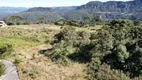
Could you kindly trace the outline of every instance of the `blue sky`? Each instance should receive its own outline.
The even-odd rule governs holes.
[[[63,6],[72,6],[81,5],[86,3],[90,1],[103,1],[101,2],[110,1],[130,1],[128,0],[0,0],[0,6],[5,6],[20,7],[48,7]]]

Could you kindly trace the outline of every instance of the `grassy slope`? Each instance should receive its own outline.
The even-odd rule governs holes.
[[[18,60],[18,64],[19,63],[17,67],[19,71],[20,79],[23,80],[83,80],[86,73],[84,71],[86,68],[84,64],[74,63],[68,66],[63,66],[59,64],[53,62],[49,59],[41,54],[38,53],[40,50],[45,49],[52,47],[50,44],[46,44],[42,45],[43,44],[45,40],[52,41],[54,34],[60,31],[60,27],[53,25],[35,25],[25,26],[21,25],[23,26],[14,26],[6,28],[0,28],[0,43],[8,43],[12,44],[13,47],[15,52],[11,54],[8,58],[9,60],[13,61]],[[42,46],[37,46],[37,45],[41,45]]]
[[[53,62],[48,58],[43,55],[38,53],[39,51],[40,50],[50,48],[53,46],[45,44],[44,45],[36,46],[37,47],[32,47],[28,49],[20,50],[22,51],[17,52],[15,57],[16,57],[22,61],[22,63],[21,61],[18,68],[20,77],[21,80],[84,80],[85,72],[84,73],[85,67],[85,65],[77,63],[72,63],[72,64],[68,66],[64,66]]]
[[[8,43],[13,45],[13,48],[15,51],[18,50],[25,48],[26,48],[38,45],[40,44],[40,42],[36,42],[28,40],[24,40],[24,38],[20,36],[13,36],[15,37],[9,36],[4,37],[0,38],[0,42],[3,43]]]

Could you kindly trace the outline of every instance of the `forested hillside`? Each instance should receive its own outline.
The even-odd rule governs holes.
[[[0,20],[1,20],[6,17],[13,14],[17,13],[22,12],[28,9],[29,8],[19,7],[0,7]]]
[[[138,0],[134,0],[136,1],[121,2],[123,1],[111,1],[105,2],[93,1],[81,6],[77,7],[77,9],[70,11],[66,14],[65,15],[64,17],[68,19],[74,19],[75,16],[75,19],[80,19],[80,17],[84,17],[84,15],[87,16],[100,17],[108,19],[117,19],[115,18],[122,19],[127,19],[138,20],[142,20],[142,1]],[[78,15],[79,14],[81,15]]]
[[[79,6],[65,7],[39,7],[31,8],[26,11],[12,15],[15,16],[19,16],[28,21],[31,21],[33,23],[44,23],[53,22],[57,21],[61,19],[74,20],[83,20],[84,18],[85,17],[94,18],[98,17],[96,18],[113,19],[125,19],[138,20],[142,21],[142,1],[140,0],[137,0],[133,1],[129,1],[125,2],[119,1],[110,1],[106,2],[92,1],[84,5]]]
[[[32,23],[45,23],[57,21],[61,19],[62,17],[54,10],[50,8],[38,7],[34,8],[31,8],[26,11],[12,15],[5,18],[4,21],[9,24],[9,23],[12,24],[18,23],[21,24],[24,22],[26,22],[26,24],[29,23],[27,24]],[[20,22],[19,20],[20,17]],[[14,22],[16,23],[13,23]]]
[[[71,10],[73,10],[77,8],[79,6],[73,6],[69,7],[50,7],[58,13],[58,14],[62,16],[67,12]]]
[[[0,14],[12,14],[21,12],[27,10],[29,8],[21,7],[0,7]]]

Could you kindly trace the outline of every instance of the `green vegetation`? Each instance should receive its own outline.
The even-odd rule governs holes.
[[[0,59],[3,58],[4,58],[9,55],[12,51],[13,49],[11,44],[4,43],[0,43]]]
[[[27,20],[26,21],[23,17],[19,16],[11,16],[4,19],[4,20],[7,24],[8,25],[26,25],[31,24],[31,22]]]
[[[96,30],[96,32],[85,31],[81,31],[75,30],[76,28],[70,26],[68,27],[63,27],[61,31],[55,35],[55,40],[51,43],[53,46],[53,48],[46,51],[41,51],[43,55],[50,57],[52,61],[54,61],[60,63],[64,65],[67,65],[73,62],[78,62],[88,64],[88,77],[86,77],[90,80],[100,80],[104,79],[111,80],[109,79],[121,80],[119,79],[126,80],[135,79],[140,78],[142,74],[141,72],[142,68],[141,64],[142,44],[142,27],[134,21],[122,20],[112,20],[100,29]]]
[[[20,59],[16,58],[13,63],[17,66],[19,66],[19,65],[21,61]]]
[[[17,50],[22,48],[23,47],[27,47],[25,46],[29,47],[27,46],[32,46],[40,44],[39,42],[34,41],[33,42],[31,38],[31,40],[27,38],[16,36],[9,36],[11,37],[6,37],[0,38],[0,41],[3,43],[7,43],[12,45],[14,50]]]
[[[24,25],[21,26],[9,26],[4,28],[0,28],[0,59],[6,59],[11,61],[16,65],[17,69],[20,69],[22,61],[21,57],[16,57],[19,56],[19,51],[32,47],[47,43],[51,41],[52,41],[52,35],[53,35],[57,32],[59,31],[54,31],[47,28],[40,28],[39,26],[35,26],[38,28],[36,29],[37,28],[33,29],[32,27],[34,26],[31,26],[31,29],[29,25],[25,30],[24,26],[25,27]],[[5,71],[5,69],[2,63],[0,63],[0,77]],[[32,74],[33,73],[29,73],[29,75],[31,74],[32,77]],[[28,56],[28,53],[25,53],[25,55],[27,54]]]
[[[55,40],[52,42],[53,46],[55,49],[52,49],[48,51],[45,53],[44,54],[48,56],[53,60],[51,61],[58,61],[56,62],[66,64],[70,63],[70,59],[69,61],[68,57],[75,52],[78,48],[79,47],[83,46],[90,43],[89,36],[90,38],[90,35],[88,31],[78,31],[76,34],[75,29],[74,27],[64,27],[62,31],[59,33],[55,35]],[[77,36],[79,37],[76,37]]]
[[[101,18],[96,18],[84,17],[81,21],[71,20],[66,20],[62,19],[56,22],[55,21],[55,25],[63,26],[67,25],[70,26],[83,27],[94,27],[96,25],[103,25],[103,22]],[[138,22],[135,23],[138,24]]]
[[[5,71],[5,67],[3,63],[1,61],[0,64],[0,76],[4,75]]]
[[[0,28],[0,59],[7,59],[13,61],[17,68],[18,69],[21,80],[45,80],[49,79],[51,80],[60,79],[71,80],[69,79],[80,80],[84,79],[89,80],[142,80],[142,19],[142,1],[138,0],[132,0],[134,1],[123,2],[119,2],[113,1],[105,2],[93,1],[81,6],[70,7],[66,8],[62,7],[56,8],[46,8],[40,7],[32,8],[26,11],[9,16],[3,20],[9,25],[14,25],[3,28]],[[4,66],[0,61],[0,76],[4,74],[5,70]],[[131,19],[129,20],[123,20],[125,19]]]
[[[48,37],[48,41],[51,41],[52,39],[52,35],[56,34],[54,32],[54,31],[46,29],[47,28],[42,28],[38,30],[35,30],[23,29],[23,27],[22,27],[18,26],[20,27],[15,27],[1,28],[0,31],[1,34],[0,35],[1,36],[0,41],[0,45],[4,46],[8,44],[8,48],[10,44],[11,45],[13,50],[16,51],[21,49],[30,47],[35,46],[40,44],[45,43],[45,42],[47,39]],[[10,47],[9,49],[11,49]]]
[[[0,58],[5,58],[6,56],[10,56],[12,55],[8,55],[13,51],[19,51],[19,50],[31,47],[42,44],[43,43],[50,43],[50,47],[43,49],[41,47],[43,47],[44,46],[40,46],[40,48],[36,48],[32,49],[36,51],[41,50],[40,53],[42,54],[35,54],[35,52],[34,51],[30,54],[21,53],[15,57],[13,62],[17,65],[21,71],[22,75],[22,79],[23,78],[23,74],[27,76],[28,76],[29,79],[37,79],[41,72],[38,69],[37,65],[34,63],[41,64],[37,62],[38,60],[42,61],[46,61],[41,65],[45,65],[43,69],[40,70],[43,70],[47,66],[46,63],[48,61],[46,57],[50,58],[53,62],[57,63],[61,66],[65,66],[65,67],[69,66],[74,63],[85,64],[87,69],[86,77],[85,79],[92,80],[105,80],[103,79],[110,80],[133,80],[142,79],[142,44],[142,23],[138,21],[124,20],[120,19],[108,21],[104,22],[101,18],[94,18],[90,19],[89,17],[84,17],[84,20],[80,21],[68,20],[63,20],[65,19],[60,20],[55,23],[56,25],[60,25],[61,27],[56,28],[58,27],[51,28],[46,26],[46,27],[41,28],[42,24],[38,24],[37,28],[34,27],[16,26],[4,28],[0,28],[0,37],[1,35],[0,42]],[[20,67],[22,63],[22,59],[27,61],[27,67],[30,66],[30,68],[26,69],[24,67],[20,68]],[[42,23],[44,22],[44,18],[40,17],[38,22]],[[32,67],[34,70],[29,69]],[[34,25],[29,25],[29,26],[33,26]],[[27,52],[31,50],[27,50]],[[43,60],[42,59],[41,57],[43,57]],[[17,54],[12,54],[15,55]]]

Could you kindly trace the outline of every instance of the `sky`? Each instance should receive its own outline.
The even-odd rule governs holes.
[[[0,0],[0,6],[4,6],[17,7],[50,7],[65,6],[77,6],[88,3],[90,1],[103,1],[101,2],[110,1],[130,1],[128,0]]]

